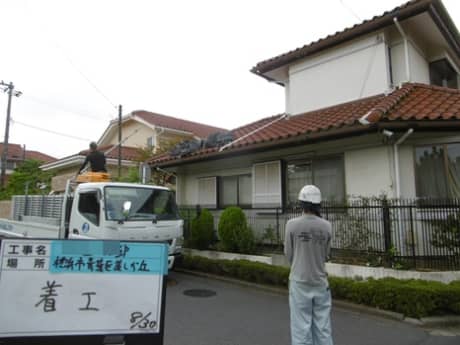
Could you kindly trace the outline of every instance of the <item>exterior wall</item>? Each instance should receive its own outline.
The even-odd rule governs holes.
[[[402,145],[399,149],[399,155],[400,177],[400,188],[401,198],[416,198],[415,170],[414,151],[414,145],[408,144],[410,145]]]
[[[297,114],[330,106],[385,92],[389,87],[387,57],[387,47],[382,34],[374,34],[332,50],[307,59],[290,67],[289,72],[289,87],[285,89],[287,102],[286,109],[289,114]]]
[[[418,82],[428,84],[430,83],[429,70],[429,65],[427,60],[411,41],[409,41],[410,76],[411,82]],[[403,41],[393,43],[390,47],[390,53],[392,69],[392,79],[395,86],[407,81],[407,75],[405,61],[405,51]]]
[[[290,159],[298,161],[337,155],[343,155],[344,165],[345,191],[346,195],[365,196],[376,196],[386,193],[389,197],[393,196],[393,169],[392,146],[387,144],[383,146],[381,133],[369,136],[353,138],[277,150],[271,150],[255,154],[241,156],[233,158],[187,165],[177,170],[177,201],[180,206],[196,205],[198,201],[198,178],[217,176],[225,176],[252,173],[253,164],[273,161]],[[408,156],[413,151],[409,149]]]
[[[390,158],[389,146],[382,146],[364,149],[358,149],[345,152],[345,169],[346,191],[348,196],[366,196],[364,197],[378,196],[384,194],[388,196],[393,196],[393,183],[391,175],[392,164]]]
[[[154,135],[154,130],[136,121],[129,121],[124,123],[122,127],[122,138],[130,137],[127,140],[123,142],[123,146],[140,147],[145,147],[147,143],[147,138]],[[114,131],[112,136],[105,141],[107,145],[118,145],[118,132]],[[136,130],[137,130],[136,134],[132,135]]]
[[[177,194],[177,201],[179,205],[196,205],[198,201],[198,178],[205,177],[234,175],[251,173],[253,164],[267,162],[281,159],[285,161],[287,157],[298,160],[339,154],[343,154],[345,177],[345,190],[346,196],[378,197],[384,194],[390,198],[395,197],[396,193],[394,157],[394,141],[401,137],[404,133],[395,133],[393,140],[384,144],[382,140],[389,140],[379,134],[302,146],[279,150],[274,150],[222,160],[198,163],[181,168],[178,173]],[[455,133],[419,132],[415,131],[398,147],[400,188],[402,198],[416,198],[415,169],[415,147],[423,145],[460,142],[460,136]]]

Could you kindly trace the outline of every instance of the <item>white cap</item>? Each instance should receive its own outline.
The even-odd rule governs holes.
[[[298,200],[300,201],[309,202],[315,204],[320,204],[321,202],[321,194],[320,189],[313,185],[305,185],[301,190],[299,193]]]

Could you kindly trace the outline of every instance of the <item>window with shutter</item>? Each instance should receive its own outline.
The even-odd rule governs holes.
[[[267,208],[268,207],[281,207],[282,203],[281,174],[281,161],[274,161],[272,162],[258,163],[253,165],[253,176],[254,180],[253,187],[253,207]]]
[[[208,177],[206,178],[198,178],[198,203],[201,207],[208,208],[217,208],[217,177]]]

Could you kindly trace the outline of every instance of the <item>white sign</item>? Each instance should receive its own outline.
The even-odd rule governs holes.
[[[162,303],[164,302],[163,289],[163,280],[167,272],[167,245],[162,243],[74,240],[44,240],[2,239],[0,250],[0,337],[19,337],[65,335],[128,334],[155,334],[160,332]]]

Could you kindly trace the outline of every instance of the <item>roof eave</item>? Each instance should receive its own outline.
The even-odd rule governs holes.
[[[400,9],[391,14],[391,12],[380,17],[358,25],[334,36],[328,39],[324,39],[304,48],[263,61],[259,63],[251,69],[251,72],[263,77],[267,79],[265,73],[277,68],[290,64],[309,56],[362,36],[389,26],[394,25],[393,18],[396,17],[401,21],[425,12],[428,12],[448,42],[453,48],[456,53],[460,56],[460,36],[453,22],[444,6],[437,0],[424,0],[405,8]]]
[[[411,128],[424,131],[434,130],[451,131],[453,128],[460,129],[460,120],[429,120],[425,121],[415,120],[410,121],[383,121],[366,126],[358,124],[348,126],[344,126],[333,130],[326,130],[318,132],[312,132],[280,140],[273,140],[251,145],[237,147],[221,152],[217,151],[204,155],[199,155],[187,157],[177,160],[172,160],[157,164],[151,163],[152,167],[169,168],[181,166],[188,164],[227,158],[243,154],[255,153],[276,147],[277,149],[315,143],[364,135],[378,132],[384,129],[389,129],[397,131],[402,131]]]

